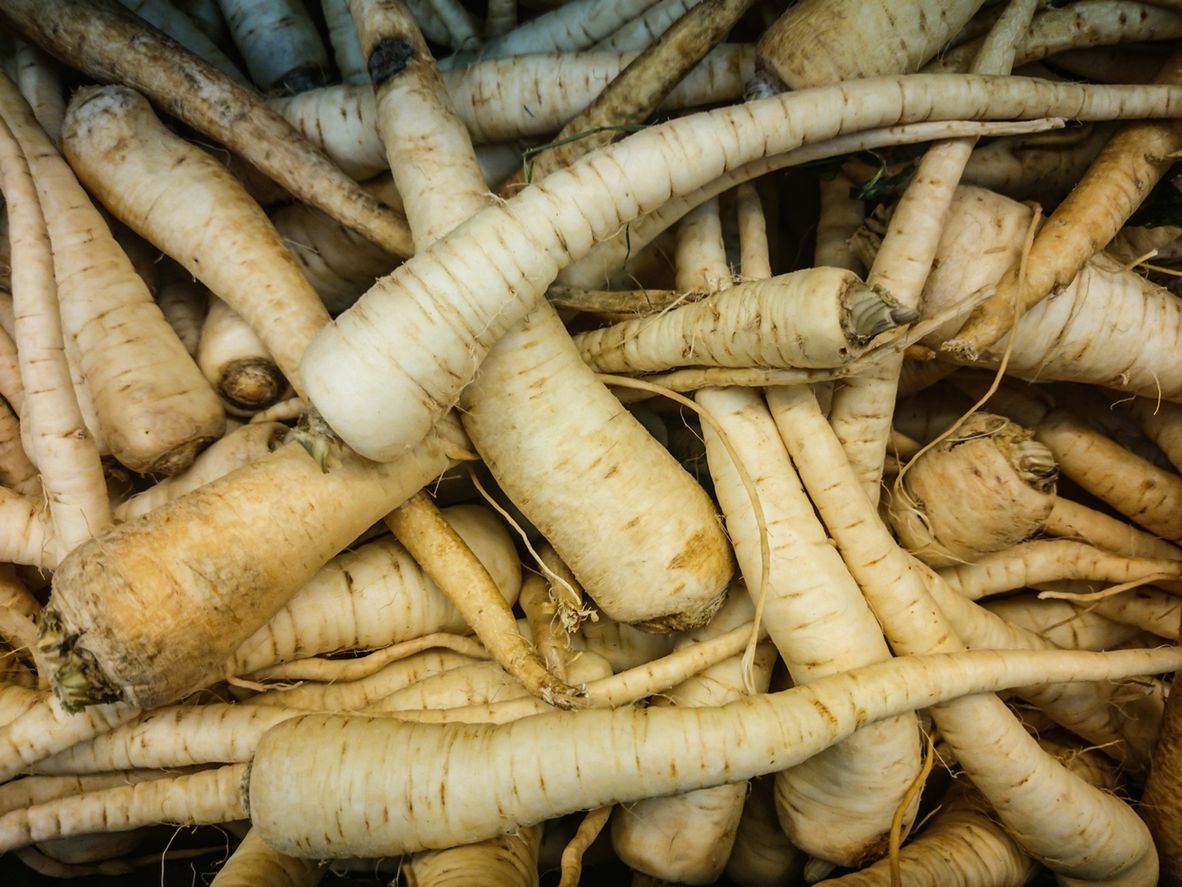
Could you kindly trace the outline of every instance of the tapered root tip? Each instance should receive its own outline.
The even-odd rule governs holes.
[[[122,697],[120,690],[110,683],[92,654],[75,646],[77,636],[66,634],[58,614],[52,607],[47,607],[42,616],[37,645],[38,666],[48,677],[53,691],[67,712],[78,712],[86,706],[120,701]]]

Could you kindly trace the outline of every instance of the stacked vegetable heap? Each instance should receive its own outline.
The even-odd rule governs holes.
[[[201,856],[214,885],[308,885],[349,876],[415,885],[680,884],[1182,885],[1182,693],[1171,695],[1182,607],[1182,182],[1173,166],[1182,149],[1182,2],[917,0],[487,0],[187,0],[1,0],[0,184],[6,208],[0,346],[0,849],[45,876],[86,877]],[[161,824],[210,827],[178,850]]]

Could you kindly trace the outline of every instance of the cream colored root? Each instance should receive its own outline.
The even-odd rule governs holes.
[[[621,139],[624,128],[647,120],[674,86],[720,42],[751,5],[751,0],[714,0],[692,7],[670,25],[666,31],[612,80],[587,108],[566,122],[549,145],[534,153],[520,175],[502,185],[500,194],[515,194],[528,180],[541,178],[599,147]]]
[[[1086,881],[1117,877],[1141,884],[1156,867],[1155,855],[1140,822],[1126,805],[1083,784],[1041,751],[1005,706],[996,696],[982,695],[942,705],[932,711],[938,726],[966,771],[1027,850],[1062,876]],[[854,479],[853,472],[809,391],[781,388],[769,392],[771,409],[804,484],[883,626],[885,635],[897,654],[964,650],[964,645],[932,599],[920,571],[892,539]],[[1047,818],[1047,797],[1061,798],[1063,817]],[[1083,809],[1088,811],[1083,823],[1078,819]]]
[[[653,695],[664,692],[709,667],[745,651],[753,625],[749,624],[731,630],[716,638],[685,647],[666,656],[611,676],[591,680],[586,683],[587,706],[595,708],[614,708],[627,706]],[[430,723],[507,723],[545,710],[542,702],[530,697],[437,712],[404,712],[400,715],[404,719]]]
[[[1094,602],[1089,602],[1085,606],[1104,617],[1134,626],[1168,640],[1177,640],[1179,635],[1179,618],[1182,613],[1182,605],[1177,596],[1152,588],[1140,588]]]
[[[221,867],[211,883],[211,887],[315,887],[329,869],[314,860],[299,859],[278,853],[266,846],[255,831],[251,830]]]
[[[1179,518],[1179,507],[1182,503],[1182,480],[1146,462],[1097,432],[1064,410],[1055,410],[1036,429],[1037,438],[1052,450],[1063,474],[1147,530],[1167,540],[1182,540],[1182,522]]]
[[[2,564],[0,568],[0,606],[4,606],[31,619],[36,620],[40,615],[42,607],[39,601],[28,589],[19,577],[14,567],[10,564]]]
[[[899,860],[902,883],[916,887],[940,887],[986,883],[1002,887],[1016,887],[1028,883],[1039,867],[997,821],[986,801],[965,780],[953,783],[930,822],[900,853]],[[881,860],[866,869],[834,879],[819,882],[817,887],[890,887],[892,881],[887,860]]]
[[[898,125],[838,135],[818,143],[803,146],[745,164],[701,187],[668,201],[596,245],[586,256],[573,263],[559,274],[559,281],[577,286],[594,287],[623,265],[639,248],[648,244],[678,220],[693,206],[736,185],[782,168],[885,146],[972,135],[1007,134],[1061,128],[1061,121],[1049,119],[1018,124],[982,123],[963,121],[928,122]]]
[[[865,279],[868,285],[884,289],[904,308],[919,309],[925,282],[939,246],[942,225],[976,140],[972,138],[938,142],[928,149],[893,212],[888,227]],[[856,375],[835,392],[828,419],[874,504],[879,500],[883,468],[903,357],[901,352],[867,372]],[[992,75],[1008,74],[1014,62],[1015,43],[1028,26],[1036,8],[1034,0],[1009,3],[970,65],[973,73]],[[946,3],[939,12],[955,15]]]
[[[1175,468],[1182,463],[1182,405],[1152,400],[1145,398],[1135,398],[1129,406],[1131,413],[1143,431],[1165,454]]]
[[[1110,135],[1109,127],[1099,124],[1085,125],[1083,137],[1076,131],[1044,135],[1000,138],[975,148],[962,177],[963,182],[1003,194],[1016,200],[1034,199],[1044,206],[1054,203],[1063,197],[1083,174]]]
[[[1084,606],[1078,606],[1066,601],[1042,600],[1031,594],[1004,598],[986,603],[985,608],[1014,625],[1035,633],[1063,649],[1102,650],[1117,647],[1139,636],[1138,628],[1111,620]]]
[[[887,518],[900,541],[921,561],[939,567],[976,561],[994,551],[1004,550],[1040,532],[1054,506],[1057,472],[1053,456],[1046,447],[1032,440],[1032,433],[999,416],[979,412],[966,420],[955,434],[909,463],[887,502]]]
[[[747,791],[747,783],[742,782],[667,797],[648,799],[620,807],[612,821],[612,844],[619,858],[632,869],[666,881],[681,883],[712,883],[718,879],[730,854]],[[653,705],[669,704],[690,707],[719,706],[747,695],[744,657],[735,657],[710,668],[673,689]],[[776,659],[774,647],[766,641],[756,648],[751,676],[755,693],[766,693]],[[753,612],[749,601],[734,599],[714,621],[722,624],[698,633],[704,640]]]
[[[56,800],[22,810],[11,812],[0,818],[0,847],[9,850],[46,840],[105,831],[125,831],[145,825],[164,823],[183,825],[212,824],[247,818],[243,787],[246,765],[237,764],[205,772],[147,781]]]
[[[900,312],[898,304],[888,294],[866,287],[852,272],[833,268],[812,268],[764,280],[750,281],[655,316],[636,319],[602,329],[578,334],[575,339],[583,359],[598,372],[629,373],[666,370],[678,366],[762,367],[771,368],[795,367],[818,368],[841,366],[859,356],[874,337],[889,330],[914,313]]]
[[[448,651],[427,651],[406,659],[395,661],[372,675],[355,681],[328,684],[304,683],[289,689],[275,689],[250,698],[245,703],[254,706],[276,706],[314,711],[357,711],[428,676],[474,662],[469,657]]]
[[[843,0],[834,3],[821,0],[807,0],[787,10],[764,34],[758,44],[761,61],[782,83],[795,90],[853,79],[916,71],[951,39],[982,5],[976,0],[908,3],[897,0],[876,0],[872,3]],[[851,20],[859,23],[856,29],[842,26]]]
[[[416,252],[428,247],[486,204],[487,185],[479,171],[470,137],[448,101],[446,90],[419,28],[404,5],[386,0],[350,0],[350,10],[357,24],[360,42],[376,91],[378,127],[398,193],[402,197]],[[406,47],[402,55],[391,55],[391,47]]]
[[[264,735],[251,765],[249,791],[251,820],[269,846],[308,857],[384,855],[481,839],[577,810],[732,782],[793,765],[850,734],[858,725],[956,697],[1039,680],[1106,679],[1179,667],[1182,655],[1176,650],[1104,653],[978,653],[898,659],[821,679],[814,685],[777,694],[747,697],[720,709],[656,708],[557,712],[500,726],[406,724],[389,718],[372,719],[311,715],[284,722]],[[307,823],[306,812],[327,807],[342,811],[336,838]],[[293,756],[314,755],[318,765],[295,783],[284,775]],[[459,761],[479,760],[487,779],[450,778]],[[535,744],[538,734],[549,736],[552,753],[538,757]],[[371,760],[402,760],[401,767],[375,770]],[[1095,846],[1121,841],[1120,834],[1107,830]],[[736,720],[750,741],[735,743]],[[340,754],[345,743],[356,753]],[[350,778],[351,767],[365,778]]]
[[[299,198],[323,209],[388,248],[395,250],[405,235],[395,219],[265,107],[258,96],[234,83],[208,64],[109,6],[87,6],[87,15],[79,16],[75,3],[15,0],[5,12],[24,36],[59,57],[65,57],[95,79],[121,82],[150,94],[162,110],[181,119],[233,150]]]
[[[529,573],[523,580],[519,603],[528,625],[530,638],[549,671],[565,682],[566,663],[571,653],[571,638],[560,622],[557,604],[550,594],[550,584],[543,576]]]
[[[156,301],[165,318],[192,357],[196,358],[205,313],[207,309],[208,292],[199,284],[187,278],[187,274],[180,272],[176,279],[164,281],[157,292]]]
[[[161,772],[198,765],[239,763],[248,761],[264,732],[284,719],[303,712],[299,707],[212,703],[200,705],[175,705],[152,710],[85,742],[79,742],[37,762],[31,769],[40,775],[99,774],[108,772],[148,769]]]
[[[289,382],[302,394],[295,368],[308,343],[330,317],[263,212],[219,162],[165,130],[144,97],[119,86],[76,93],[68,111],[63,143],[67,157],[81,179],[116,216],[173,258],[240,314],[258,335]],[[122,150],[129,140],[136,150]],[[187,226],[175,223],[178,218],[188,220]]]
[[[349,307],[374,281],[394,268],[399,259],[372,243],[353,230],[341,225],[323,212],[303,204],[289,204],[272,213],[271,220],[301,269],[331,314],[339,313]]]
[[[489,39],[496,38],[513,30],[517,23],[517,0],[490,0],[487,10],[484,27],[484,38]]]
[[[476,381],[462,393],[461,408],[466,430],[504,491],[553,546],[597,606],[614,619],[666,631],[703,624],[717,608],[732,571],[731,555],[711,503],[699,486],[595,378],[578,353],[553,309],[543,302],[491,350]],[[551,425],[560,414],[564,429],[560,438],[539,437],[527,415]],[[585,445],[590,439],[601,442],[593,449]]]
[[[251,680],[288,682],[299,681],[335,682],[359,680],[376,673],[389,664],[430,649],[445,649],[475,660],[489,657],[488,651],[475,639],[461,635],[442,633],[432,633],[377,650],[362,657],[351,659],[336,659],[309,657],[251,672]]]
[[[143,769],[133,771],[107,772],[90,775],[46,776],[27,776],[18,780],[10,780],[0,787],[0,815],[45,803],[56,799],[163,777],[167,775],[164,771],[153,769]]]
[[[442,850],[430,850],[416,853],[404,865],[402,873],[407,880],[408,887],[463,887],[477,883],[491,887],[538,887],[538,857],[543,831],[541,824],[520,829],[476,843],[466,844]]]
[[[18,39],[15,47],[17,71],[15,79],[21,93],[30,107],[38,123],[54,146],[60,146],[62,125],[65,112],[65,100],[60,75],[55,62],[43,52]]]
[[[149,288],[119,241],[10,82],[0,82],[6,117],[29,160],[45,213],[54,259],[62,326],[69,356],[74,356],[98,422],[98,431],[112,454],[132,471],[167,475],[186,468],[200,448],[224,433],[224,418],[220,405],[154,302]]]
[[[1175,39],[1182,34],[1182,17],[1179,13],[1157,8],[1150,4],[1117,0],[1080,0],[1067,9],[1047,9],[1040,11],[1021,40],[1014,62],[1015,68],[1069,50],[1125,43]],[[963,71],[979,45],[974,41],[952,49],[923,69],[931,73]]]
[[[770,777],[761,777],[750,781],[750,789],[738,827],[734,844],[725,868],[725,875],[741,887],[780,887],[802,883],[800,876],[804,861],[804,854],[786,840],[777,818]]]
[[[756,485],[766,522],[770,554],[768,591],[763,608],[763,622],[797,685],[804,684],[827,674],[890,658],[890,651],[871,610],[816,517],[779,436],[774,421],[758,392],[747,389],[704,389],[697,398],[725,430]],[[791,841],[811,856],[850,866],[880,856],[893,813],[920,768],[919,734],[913,719],[899,718],[866,728],[857,736],[776,777],[776,804],[783,828]],[[759,574],[760,560],[754,514],[733,464],[711,426],[704,426],[707,456],[741,570],[751,584]]]
[[[584,621],[572,638],[575,650],[586,650],[603,656],[611,663],[614,672],[623,672],[671,653],[676,636],[649,633],[600,615],[598,621]]]
[[[110,510],[98,452],[87,432],[75,396],[66,359],[51,247],[42,211],[25,156],[6,122],[0,128],[0,168],[3,174],[3,189],[9,215],[12,252],[15,337],[21,344],[18,357],[25,396],[23,419],[30,431],[26,449],[39,469],[53,527],[54,562],[111,524]]]
[[[943,569],[939,573],[949,587],[972,600],[1049,582],[1074,579],[1115,584],[1152,576],[1154,580],[1182,577],[1182,564],[1175,560],[1131,559],[1100,550],[1083,543],[1066,540],[1037,540],[1023,543],[982,557],[976,563]]]
[[[421,491],[385,518],[390,529],[470,625],[492,658],[537,696],[558,707],[573,707],[579,704],[582,694],[549,671],[535,646],[517,631],[516,620],[497,583],[462,538],[446,522],[428,495]]]
[[[14,492],[35,501],[41,500],[44,496],[37,467],[30,460],[24,449],[19,420],[5,400],[0,405],[0,483]]]
[[[287,661],[349,649],[377,649],[439,631],[464,632],[471,630],[464,618],[400,543],[388,536],[338,556],[323,567],[226,660],[225,674],[249,674]],[[500,520],[483,507],[457,506],[443,510],[442,514],[490,572],[501,595],[509,606],[517,599],[521,583],[521,570],[511,538]]]
[[[128,705],[119,703],[92,707],[81,713],[69,714],[56,698],[39,691],[25,691],[28,709],[0,729],[0,779],[7,780],[30,768],[38,762],[64,749],[107,732],[137,716],[138,710]]]
[[[208,381],[223,399],[229,412],[240,415],[247,415],[270,406],[282,398],[288,390],[287,382],[263,343],[243,318],[218,297],[210,296],[208,309],[203,324],[196,358],[198,365]]]
[[[24,406],[24,391],[20,376],[17,350],[10,333],[0,330],[0,393],[18,417],[22,414]]]
[[[820,215],[817,225],[814,265],[844,268],[861,275],[865,269],[859,258],[851,251],[848,241],[865,217],[865,202],[850,197],[852,182],[844,174],[840,173],[831,179],[824,179],[819,182],[820,196]]]
[[[24,564],[52,570],[59,560],[50,513],[44,506],[44,499],[34,500],[0,487],[0,525],[5,527],[4,538],[6,543],[0,547],[0,562],[12,564]]]
[[[127,521],[148,513],[182,495],[212,482],[238,468],[256,461],[275,451],[284,441],[289,431],[286,426],[276,422],[250,424],[234,430],[203,451],[184,472],[161,480],[151,487],[133,496],[115,507],[114,516],[117,521]]]
[[[1044,527],[1046,533],[1053,536],[1078,540],[1129,558],[1150,558],[1174,560],[1182,560],[1182,549],[1166,541],[1115,518],[1061,497],[1056,497],[1055,503]]]

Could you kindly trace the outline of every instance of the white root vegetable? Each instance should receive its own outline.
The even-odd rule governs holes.
[[[832,136],[846,128],[879,126],[911,119],[912,114],[934,119],[967,113],[966,101],[973,102],[972,117],[1008,111],[1011,116],[1031,116],[1031,101],[1039,101],[1038,116],[1069,107],[1073,116],[1164,113],[1145,106],[1153,99],[1164,101],[1177,95],[1168,87],[1085,87],[1008,78],[964,78],[956,89],[946,80],[937,99],[930,90],[936,83],[923,78],[855,82],[696,115],[651,128],[597,152],[526,190],[503,206],[491,206],[387,276],[317,336],[304,355],[300,371],[313,403],[338,435],[369,458],[390,459],[420,438],[467,383],[489,348],[528,312],[562,266],[586,253],[594,241],[616,233],[629,219],[753,159],[792,148],[811,133]],[[1091,103],[1119,96],[1118,106],[1102,110]],[[586,192],[600,195],[595,210],[580,197]],[[726,149],[718,138],[720,125],[729,131]],[[489,267],[496,267],[500,281],[490,278]]]
[[[25,809],[11,812],[0,818],[0,848],[7,851],[45,840],[104,831],[127,831],[143,825],[166,823],[182,825],[213,824],[246,818],[246,807],[241,786],[246,767],[240,764],[203,772],[142,782],[59,799]]]
[[[620,27],[612,33],[595,44],[592,48],[596,50],[625,51],[640,51],[645,49],[659,38],[673,23],[690,9],[699,4],[702,0],[659,0],[643,13]]]
[[[538,858],[543,828],[538,825],[521,829],[480,842],[441,850],[430,850],[414,854],[401,871],[410,887],[460,887],[477,883],[498,887],[538,887]]]
[[[598,372],[621,373],[660,371],[679,366],[768,367],[837,367],[857,357],[873,338],[915,315],[901,310],[888,293],[865,286],[853,272],[832,268],[811,268],[766,280],[750,281],[657,315],[633,320],[577,335],[575,339],[583,359]]]
[[[297,859],[279,854],[267,847],[255,831],[251,830],[221,867],[211,883],[211,887],[315,887],[321,880],[328,869],[314,860]]]
[[[642,800],[619,808],[611,823],[612,845],[618,857],[630,868],[665,881],[690,884],[707,884],[717,881],[730,855],[748,786],[741,782],[667,797]],[[670,704],[689,707],[720,706],[753,692],[762,693],[768,689],[776,656],[774,647],[766,641],[756,647],[750,668],[751,674],[745,676],[745,658],[737,656],[708,669],[671,690],[653,705]],[[736,595],[706,629],[697,632],[700,638],[715,636],[750,619],[754,610],[749,600]]]
[[[756,390],[703,389],[697,399],[726,433],[755,486],[766,527],[768,550],[768,582],[762,620],[797,686],[823,676],[891,657],[882,632],[858,587],[815,516],[764,401]],[[883,852],[892,817],[920,769],[919,733],[914,719],[903,717],[876,724],[775,778],[776,809],[788,839],[812,857],[851,867],[876,858]],[[735,467],[712,426],[703,425],[708,461],[739,564],[749,588],[756,588],[761,572],[760,530],[750,501]]]
[[[166,130],[144,97],[122,87],[76,92],[69,109],[62,142],[67,156],[80,178],[117,217],[173,258],[242,316],[264,343],[282,372],[300,393],[296,365],[308,342],[328,320],[327,312],[263,212],[219,162]]]
[[[795,887],[803,882],[799,876],[804,862],[804,855],[785,838],[777,818],[770,778],[762,777],[751,781],[751,787],[737,831],[735,842],[725,869],[725,875],[741,887]]]
[[[825,678],[805,688],[745,698],[719,709],[654,708],[558,712],[501,726],[405,724],[392,719],[310,715],[284,722],[264,735],[249,769],[250,818],[266,843],[281,852],[311,857],[385,855],[482,839],[575,810],[732,782],[791,766],[852,733],[860,725],[959,696],[1044,680],[1109,679],[1182,667],[1182,653],[1170,650],[1103,653],[974,653],[897,659]],[[341,812],[327,835],[317,812],[327,807]],[[478,761],[485,779],[454,777]],[[552,752],[539,758],[533,738],[540,731]],[[401,760],[398,768],[374,768],[372,761]]]
[[[151,487],[129,498],[114,508],[115,521],[126,521],[143,515],[186,493],[212,482],[238,468],[258,460],[277,449],[284,441],[289,431],[288,427],[277,422],[259,422],[240,427],[221,438],[199,455],[191,466],[183,472],[161,480]]]
[[[218,47],[188,14],[168,0],[118,0],[123,6],[175,40],[183,46],[212,65],[232,80],[248,86],[249,81],[232,61]]]
[[[370,79],[362,52],[355,25],[349,13],[348,0],[320,0],[337,69],[344,84],[370,84]]]

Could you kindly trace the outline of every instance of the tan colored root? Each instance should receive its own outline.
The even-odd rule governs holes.
[[[578,887],[581,877],[583,855],[599,835],[615,808],[611,805],[606,805],[587,812],[574,835],[563,850],[561,857],[561,874],[559,887]]]
[[[1182,560],[1182,549],[1166,541],[1110,516],[1071,501],[1057,497],[1043,530],[1048,534],[1057,537],[1076,539],[1126,557],[1147,557],[1172,560]]]
[[[887,516],[900,541],[924,562],[937,567],[973,561],[990,552],[1003,550],[1040,532],[1054,505],[1057,471],[1053,457],[1047,448],[1033,441],[1033,434],[1001,417],[978,413],[964,423],[958,432],[911,463],[887,506]]]
[[[407,881],[407,887],[467,887],[474,884],[496,885],[496,887],[536,887],[538,880],[538,855],[542,834],[542,826],[538,825],[515,830],[508,834],[477,843],[463,845],[443,850],[433,850],[417,853],[403,866],[402,873]]]
[[[219,870],[211,883],[211,887],[302,887],[315,887],[328,869],[315,861],[286,856],[267,847],[255,831],[251,830]]]
[[[419,493],[386,518],[387,525],[472,626],[488,653],[535,695],[560,708],[579,706],[582,694],[578,690],[567,686],[548,669],[535,647],[516,630],[516,621],[509,606],[487,571],[456,532],[446,523],[426,493]]]

